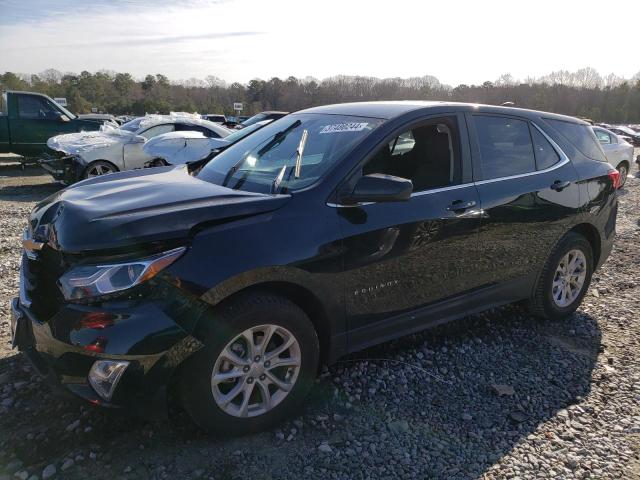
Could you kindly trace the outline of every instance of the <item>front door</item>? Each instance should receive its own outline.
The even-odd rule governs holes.
[[[478,209],[479,200],[476,188],[471,182],[470,161],[466,139],[466,129],[461,132],[459,118],[453,115],[425,120],[410,127],[384,142],[375,155],[358,170],[356,175],[382,173],[410,179],[413,183],[413,194],[408,202],[373,203],[349,207],[339,205],[337,209],[344,242],[346,305],[351,344],[360,343],[359,338],[377,327],[384,330],[392,317],[415,310],[434,302],[454,296],[479,286],[473,271],[474,259],[477,253],[477,238],[480,221]],[[395,328],[411,328],[396,324]]]
[[[11,140],[15,150],[25,156],[38,156],[48,151],[46,143],[49,138],[59,134],[74,132],[76,127],[73,122],[63,120],[62,113],[53,103],[46,98],[38,95],[29,95],[17,94],[17,116],[13,117],[10,122]]]
[[[129,170],[139,168],[143,168],[146,163],[154,159],[152,156],[145,153],[143,149],[144,145],[143,137],[146,140],[161,134],[172,132],[175,130],[174,124],[159,124],[150,127],[142,131],[138,132],[136,136],[124,145],[123,149],[124,169]]]

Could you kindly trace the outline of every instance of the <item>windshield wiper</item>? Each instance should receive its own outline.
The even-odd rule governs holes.
[[[298,146],[296,150],[296,157],[294,169],[290,172],[287,178],[289,179],[291,175],[291,172],[295,172],[294,175],[295,179],[300,177],[301,169],[302,158],[306,144],[308,136],[308,130],[304,129],[302,133],[300,141]],[[275,179],[273,181],[270,189],[270,193],[277,192],[283,179],[287,166],[288,162],[285,162]]]
[[[286,135],[301,124],[301,120],[297,120],[290,125],[290,126],[274,135],[273,139],[269,141],[266,145],[257,152],[257,156],[260,157],[279,144],[285,139]],[[251,152],[249,152],[245,155],[229,169],[222,183],[223,188],[227,184],[239,168],[246,160]]]
[[[299,145],[296,152],[296,160],[294,174],[294,178],[300,178],[302,158],[306,144],[308,136],[308,130],[304,129],[301,137]]]
[[[302,121],[298,120],[293,122],[290,126],[283,130],[275,134],[272,140],[266,144],[263,148],[258,151],[258,156],[262,156],[270,150],[281,143],[286,138],[287,134],[300,125]]]

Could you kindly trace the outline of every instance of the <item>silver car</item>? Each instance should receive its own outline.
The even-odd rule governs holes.
[[[57,179],[69,183],[82,179],[125,170],[141,168],[154,158],[142,149],[148,140],[158,135],[179,131],[196,131],[208,138],[222,139],[228,136],[232,131],[215,123],[201,119],[199,115],[183,114],[173,114],[169,115],[151,115],[134,119],[118,128],[107,125],[102,126],[100,131],[84,132],[61,135],[50,138],[47,144],[51,149],[61,153],[62,157],[41,165]]]
[[[633,161],[634,147],[614,133],[604,128],[595,126],[594,125],[593,130],[601,145],[605,153],[608,162],[618,170],[620,174],[620,187],[622,187],[625,183]]]

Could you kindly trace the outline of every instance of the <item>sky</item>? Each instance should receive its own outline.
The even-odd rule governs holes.
[[[177,80],[215,75],[226,81],[247,83],[250,79],[293,76],[323,78],[339,74],[402,78],[431,75],[450,85],[482,83],[508,73],[519,79],[540,76],[555,70],[576,70],[590,65],[604,76],[612,72],[627,79],[640,70],[637,20],[640,16],[640,0],[619,0],[609,5],[589,0],[448,0],[444,1],[412,0],[143,0],[0,0],[0,72],[35,73],[51,68],[66,72],[107,70],[132,73],[138,79],[149,73],[160,73]]]

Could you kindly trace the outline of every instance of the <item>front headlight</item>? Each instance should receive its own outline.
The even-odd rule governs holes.
[[[72,268],[60,277],[59,282],[60,289],[67,300],[74,300],[101,296],[128,289],[153,277],[180,257],[185,250],[184,246],[166,252],[142,259],[122,263],[97,265],[83,265]]]

